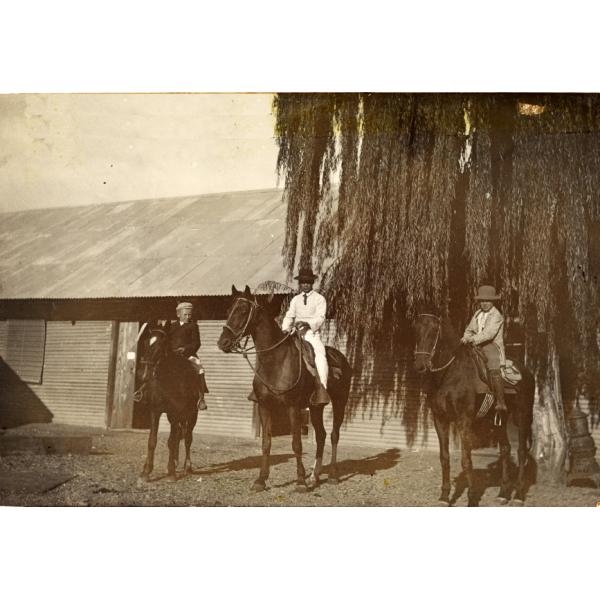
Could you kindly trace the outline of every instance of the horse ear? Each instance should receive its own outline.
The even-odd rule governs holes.
[[[251,290],[249,286],[247,284],[245,287],[244,294],[245,296],[249,297],[253,294],[251,294]]]
[[[232,285],[232,295],[234,295],[234,296],[238,294],[238,291],[235,285]]]

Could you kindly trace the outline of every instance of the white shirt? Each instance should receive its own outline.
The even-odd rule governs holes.
[[[326,301],[324,297],[313,289],[306,293],[302,292],[294,297],[291,302],[282,324],[282,330],[287,331],[296,321],[304,321],[308,323],[312,331],[318,332],[325,320],[326,312]],[[306,295],[306,304],[304,303]]]
[[[480,312],[477,316],[477,320],[479,329],[478,333],[481,333],[483,330],[489,314],[489,312],[480,311]]]

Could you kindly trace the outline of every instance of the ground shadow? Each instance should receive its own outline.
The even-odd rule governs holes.
[[[400,450],[396,448],[392,448],[373,456],[357,459],[347,459],[337,463],[337,468],[338,476],[337,481],[341,483],[350,479],[358,475],[365,475],[372,476],[381,471],[393,468],[397,463],[400,457]],[[296,479],[271,487],[278,488],[288,487],[296,484]],[[321,475],[328,474],[330,465],[324,465]],[[323,478],[322,482],[327,481]]]
[[[372,476],[381,471],[391,469],[398,463],[400,456],[400,450],[397,448],[392,448],[375,455],[358,459],[346,459],[337,463],[338,479],[340,482],[348,480],[358,475],[367,475]],[[328,474],[329,464],[322,471]]]
[[[48,423],[52,421],[53,414],[35,393],[10,367],[0,356],[0,428],[13,428],[32,423]]]
[[[487,489],[496,487],[499,488],[501,484],[501,464],[499,459],[488,464],[485,469],[473,469],[472,473],[473,485],[472,493],[475,506],[478,506],[482,497]],[[524,480],[524,491],[526,496],[531,486],[536,482],[537,476],[537,464],[533,458],[529,456],[525,467]],[[467,480],[466,475],[463,470],[454,480],[454,492],[450,500],[451,505],[455,504],[467,489]],[[515,484],[517,480],[518,470],[518,466],[511,460],[509,466],[509,474],[512,484],[509,494],[511,498],[515,490]]]
[[[209,465],[200,469],[194,469],[192,472],[193,475],[207,475],[248,470],[255,470],[260,468],[262,457],[260,454],[239,459],[235,459],[227,462],[214,464]],[[284,463],[294,458],[294,454],[289,453],[287,454],[275,454],[270,456],[270,463],[271,467]]]

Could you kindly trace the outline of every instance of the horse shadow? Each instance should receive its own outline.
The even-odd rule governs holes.
[[[346,459],[336,463],[336,468],[338,476],[337,482],[341,483],[359,475],[365,475],[372,476],[381,471],[387,470],[392,468],[397,464],[400,457],[400,449],[394,448],[368,457],[357,459]],[[297,484],[295,479],[280,484],[274,485],[273,488],[282,488]],[[324,465],[320,475],[329,474],[329,465]]]
[[[208,475],[249,470],[255,470],[261,467],[262,455],[254,455],[239,459],[235,459],[227,462],[212,464],[202,468],[192,470],[192,475]],[[289,453],[283,454],[275,454],[270,456],[270,462],[271,466],[282,464],[294,458],[294,454]]]
[[[501,487],[501,477],[502,471],[500,458],[487,465],[485,469],[472,469],[472,498],[475,506],[479,506],[481,499],[488,488]],[[537,464],[533,457],[529,456],[526,461],[524,475],[524,491],[526,496],[532,485],[536,482],[537,476]],[[468,488],[466,473],[463,471],[454,479],[454,492],[450,500],[450,505],[453,506]],[[518,467],[511,458],[509,465],[509,475],[511,482],[517,481]],[[510,496],[515,490],[514,484],[510,490]]]

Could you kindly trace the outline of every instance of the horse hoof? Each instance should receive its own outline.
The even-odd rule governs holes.
[[[496,504],[500,506],[504,506],[508,504],[508,499],[504,497],[497,497],[496,500]]]
[[[440,507],[448,507],[450,506],[450,502],[445,500],[438,500],[438,501],[437,505]]]
[[[520,499],[516,498],[512,500],[512,505],[515,506],[521,507],[524,506],[524,501]]]
[[[147,474],[143,474],[139,476],[137,480],[137,486],[140,487],[145,485],[149,480],[149,475]]]
[[[252,485],[251,490],[255,492],[260,492],[265,491],[267,485],[263,482],[257,481]]]
[[[295,487],[295,491],[299,493],[304,493],[308,491],[308,488],[306,484],[304,483],[297,483]]]
[[[169,474],[167,477],[167,482],[171,483],[175,483],[177,481],[177,477],[176,474]]]
[[[307,486],[309,490],[312,490],[316,488],[319,484],[319,480],[311,477],[307,481]]]

